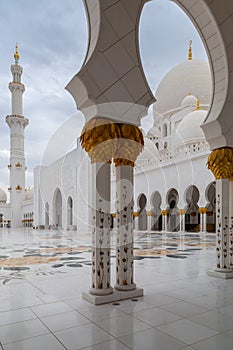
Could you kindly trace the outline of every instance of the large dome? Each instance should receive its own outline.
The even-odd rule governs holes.
[[[0,188],[0,204],[6,203],[7,199],[7,195],[5,191],[4,190]]]
[[[147,137],[145,137],[144,140],[144,146],[143,150],[139,155],[137,159],[137,163],[139,161],[151,160],[157,158],[158,154],[158,150],[154,143]]]
[[[186,61],[180,64],[175,67],[164,77],[159,85],[155,95],[157,100],[157,101],[154,105],[154,112],[155,116],[172,110],[181,106],[182,102],[186,96],[190,94],[194,95],[197,99],[201,100],[202,104],[210,104],[211,101],[212,87],[210,69],[207,61],[195,59]]]
[[[181,121],[176,130],[174,140],[174,147],[175,149],[180,146],[188,143],[192,143],[200,141],[205,140],[205,136],[201,126],[204,121],[206,117],[208,112],[205,110],[195,110],[190,113]]]

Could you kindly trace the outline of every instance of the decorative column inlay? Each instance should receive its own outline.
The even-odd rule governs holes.
[[[110,203],[110,169],[111,165],[107,163],[98,162],[91,165],[91,172],[92,190],[91,194],[92,216],[92,288],[90,289],[90,293],[96,295],[105,295],[110,294],[114,291],[110,285],[110,228],[111,224]]]
[[[120,290],[132,290],[136,288],[136,284],[134,282],[133,255],[133,185],[133,174],[134,168],[129,165],[116,166],[116,232],[116,282],[115,289]]]
[[[209,155],[207,163],[208,168],[213,172],[216,180],[216,266],[212,274],[215,275],[214,271],[223,273],[224,278],[233,277],[232,264],[232,232],[231,203],[231,183],[233,179],[233,149],[228,147],[216,149]]]

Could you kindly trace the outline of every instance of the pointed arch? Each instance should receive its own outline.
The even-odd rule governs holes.
[[[57,188],[54,193],[53,205],[54,217],[54,225],[57,227],[62,227],[62,196],[61,192],[59,188]]]
[[[69,196],[67,202],[67,226],[69,226],[73,225],[73,200],[71,196]]]

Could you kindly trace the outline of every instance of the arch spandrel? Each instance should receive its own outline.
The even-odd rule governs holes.
[[[232,33],[230,33],[229,28],[233,28],[233,22],[232,18],[233,10],[233,2],[226,0],[219,1],[217,0],[172,0],[185,11],[194,24],[202,39],[208,55],[212,74],[213,92],[211,107],[205,121],[202,126],[206,138],[210,145],[211,149],[214,149],[227,146],[233,147],[233,130],[231,117],[229,111],[233,109],[233,72],[232,74],[233,58],[232,54],[233,38]]]
[[[112,104],[119,103],[126,105],[122,112],[122,106],[119,113],[115,112],[111,119],[113,119],[139,125],[141,118],[145,116],[149,107],[155,100],[145,77],[140,57],[139,50],[138,32],[140,15],[143,7],[147,0],[135,0],[133,5],[129,6],[129,2],[122,0],[113,3],[100,0],[84,0],[87,12],[87,16],[89,25],[89,39],[87,53],[84,63],[81,69],[71,80],[66,87],[73,97],[77,106],[84,114],[87,122],[97,115],[89,112],[86,113],[85,108],[102,104],[102,108],[96,112],[100,117],[103,109],[105,114],[112,113]],[[130,113],[127,113],[129,103],[131,106]],[[139,108],[134,107],[139,104]]]

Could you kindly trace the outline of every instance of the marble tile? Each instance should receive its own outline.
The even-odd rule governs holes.
[[[23,308],[21,309],[13,310],[5,312],[0,312],[0,326],[11,324],[37,318],[35,314],[28,308]]]
[[[192,345],[193,348],[199,350],[218,350],[222,349],[227,350],[232,350],[233,348],[233,340],[231,337],[224,334],[221,334],[214,336],[199,342]]]
[[[80,309],[79,312],[81,314],[91,321],[94,321],[92,322],[108,319],[119,316],[124,315],[125,313],[119,309],[115,307],[110,304],[110,305],[94,306],[96,305],[89,305],[89,307],[83,308]]]
[[[122,315],[124,316],[113,317],[115,318],[108,319],[101,321],[98,322],[98,326],[100,327],[115,337],[120,337],[128,334],[137,332],[144,329],[150,328],[151,326],[141,321],[136,319],[133,317],[129,315]]]
[[[195,322],[213,329],[217,331],[222,332],[232,329],[233,329],[233,317],[224,314],[220,312],[214,311],[210,311],[199,315],[195,315],[190,317],[188,317],[188,319]]]
[[[158,329],[168,334],[189,345],[209,337],[217,334],[218,332],[215,331],[209,328],[205,327],[193,322],[186,319],[182,319],[182,320],[175,321],[168,324],[167,325],[159,326]]]
[[[191,316],[196,314],[200,314],[206,312],[204,311],[209,311],[209,310],[201,306],[196,305],[186,302],[182,301],[178,301],[180,302],[168,304],[160,306],[161,308],[178,315],[182,317],[186,317]]]
[[[54,336],[50,334],[46,334],[46,335],[39,336],[12,343],[5,345],[4,346],[4,350],[33,350],[39,350],[43,349],[50,350],[63,350],[65,349]]]
[[[156,308],[152,308],[152,309],[140,311],[133,314],[134,317],[154,327],[157,326],[169,323],[176,320],[180,319],[180,317],[170,312]]]
[[[71,312],[66,312],[41,318],[41,321],[53,332],[65,329],[90,323],[90,320],[89,320],[76,311],[69,311]]]
[[[93,324],[88,324],[81,326],[67,329],[62,331],[56,332],[55,331],[55,335],[64,346],[70,350],[76,350],[80,349],[101,343],[103,343],[109,340],[113,339],[113,337],[95,325]]]
[[[154,328],[152,328],[147,330],[134,333],[120,338],[118,339],[131,349],[136,350],[177,350],[182,348],[186,346],[185,345],[184,343]]]
[[[86,348],[84,349],[87,350],[128,350],[129,348],[125,346],[125,345],[121,343],[117,340],[112,340],[110,341],[96,345]]]
[[[67,305],[66,303],[62,302],[57,302],[55,303],[45,304],[37,306],[31,307],[31,310],[39,317],[45,317],[51,315],[57,314],[65,312],[72,311],[72,308]]]
[[[36,319],[37,320],[30,320],[0,327],[0,337],[2,344],[5,344],[13,342],[22,340],[28,338],[49,333],[49,330],[44,326],[40,320]]]

